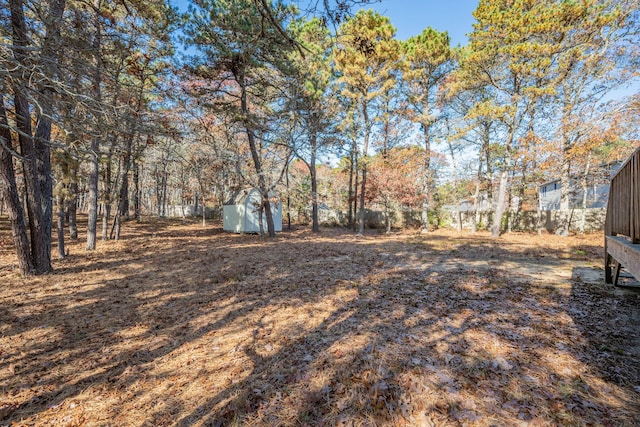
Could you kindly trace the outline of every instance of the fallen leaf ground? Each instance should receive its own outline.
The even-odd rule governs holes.
[[[640,292],[604,285],[601,266],[602,236],[507,235],[499,239],[454,232],[380,234],[374,231],[361,238],[342,229],[323,229],[319,236],[300,228],[263,242],[256,236],[223,233],[218,226],[154,220],[126,223],[122,240],[100,243],[98,251],[84,252],[82,242],[69,244],[70,257],[54,261],[54,274],[22,280],[17,273],[6,217],[0,223],[0,425],[75,426],[387,426],[640,425]]]

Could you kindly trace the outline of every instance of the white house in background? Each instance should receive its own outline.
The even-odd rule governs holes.
[[[586,208],[605,208],[608,200],[609,187],[611,178],[617,171],[620,167],[622,163],[618,161],[600,165],[587,177],[587,201]],[[561,189],[561,179],[556,179],[540,185],[539,192],[540,207],[542,211],[560,209]],[[583,197],[582,178],[574,176],[571,181],[569,209],[582,208]]]
[[[223,207],[223,230],[239,233],[260,233],[259,216],[259,208],[261,201],[260,191],[256,188],[252,188],[235,192]],[[282,231],[282,206],[276,192],[270,192],[269,196],[275,231],[277,232]],[[266,234],[267,228],[266,216],[263,211],[263,229]]]
[[[483,212],[491,210],[491,206],[489,202],[487,191],[483,191],[479,193],[478,199],[477,208],[479,212]],[[475,212],[474,200],[471,198],[460,201],[458,205],[458,209],[462,212]],[[442,207],[452,212],[456,210],[456,205],[447,205]]]

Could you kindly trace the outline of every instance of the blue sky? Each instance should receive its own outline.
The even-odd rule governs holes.
[[[427,27],[431,27],[439,31],[448,31],[452,46],[468,44],[466,34],[471,33],[474,20],[472,13],[478,5],[478,0],[383,0],[366,7],[375,9],[380,13],[390,18],[397,31],[397,37],[402,40],[418,34]]]
[[[471,33],[474,20],[472,13],[478,5],[478,0],[382,0],[363,8],[367,9],[372,8],[382,14],[389,17],[397,32],[397,37],[402,40],[418,34],[424,29],[429,26],[439,31],[448,31],[452,46],[468,44],[466,34]],[[188,0],[170,0],[171,4],[178,6],[182,12],[187,8]]]

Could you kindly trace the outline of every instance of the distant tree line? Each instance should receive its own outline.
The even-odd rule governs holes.
[[[561,204],[569,205],[569,181],[587,173],[600,163],[624,157],[638,142],[639,94],[621,98],[616,93],[638,79],[638,4],[634,1],[481,0],[474,14],[476,21],[467,46],[451,46],[448,34],[429,27],[407,41],[398,40],[390,20],[374,11],[352,8],[368,1],[342,0],[308,2],[304,10],[290,2],[266,0],[192,0],[187,13],[180,13],[164,0],[0,0],[0,198],[11,224],[20,271],[25,275],[51,272],[52,235],[57,235],[57,256],[65,257],[65,237],[77,239],[77,209],[87,213],[86,250],[95,250],[98,239],[119,239],[123,221],[146,214],[166,215],[168,205],[220,206],[237,189],[250,186],[260,189],[268,236],[275,235],[268,194],[279,189],[289,210],[310,212],[312,230],[318,231],[318,208],[325,203],[345,211],[348,226],[363,234],[367,208],[373,204],[383,210],[389,230],[394,209],[419,209],[422,231],[428,232],[433,211],[443,204],[469,199],[476,205],[485,196],[493,208],[492,233],[496,237],[506,229],[503,220],[511,200],[518,200],[517,210],[537,205],[537,185],[559,175],[563,190]],[[569,219],[562,219],[558,233],[567,234]]]

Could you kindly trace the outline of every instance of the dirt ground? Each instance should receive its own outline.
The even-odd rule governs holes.
[[[318,236],[303,228],[282,232],[273,241],[222,232],[220,225],[151,220],[125,223],[121,241],[99,242],[98,250],[86,253],[83,242],[69,244],[70,257],[54,261],[54,274],[23,280],[18,273],[6,217],[0,219],[0,425],[52,426],[454,426],[640,425],[640,292],[603,284],[602,235],[570,236],[511,234],[498,239],[443,230],[424,235],[413,232],[385,235],[372,230],[363,238],[341,229],[324,229]]]

